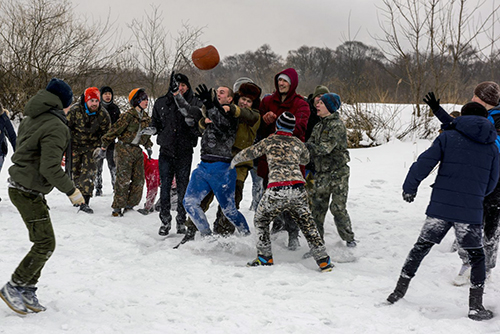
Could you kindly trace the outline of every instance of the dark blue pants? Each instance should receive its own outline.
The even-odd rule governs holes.
[[[208,235],[212,233],[205,214],[201,206],[201,202],[210,191],[212,190],[224,214],[233,225],[237,228],[240,233],[249,234],[249,227],[244,217],[237,209],[235,203],[235,195],[236,173],[235,169],[229,169],[229,163],[219,162],[209,163],[201,162],[193,172],[184,199],[184,206],[189,215],[202,235]]]

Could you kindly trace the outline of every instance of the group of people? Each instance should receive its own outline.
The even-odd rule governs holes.
[[[159,181],[151,182],[151,189],[160,186],[160,235],[167,236],[172,228],[171,193],[174,183],[177,196],[176,233],[185,235],[180,244],[194,240],[197,231],[206,239],[215,233],[225,236],[237,232],[244,237],[251,233],[245,216],[239,211],[245,181],[249,173],[266,189],[255,208],[254,224],[257,235],[257,258],[247,263],[249,267],[274,265],[270,233],[282,229],[289,233],[289,249],[297,250],[299,230],[304,236],[311,250],[304,256],[312,256],[322,271],[331,271],[334,266],[326,250],[324,238],[324,220],[329,207],[340,237],[349,248],[357,246],[346,204],[350,171],[346,128],[339,116],[340,96],[319,85],[307,99],[297,93],[298,74],[292,67],[274,75],[275,91],[261,98],[262,89],[249,78],[240,78],[232,85],[210,89],[202,84],[193,89],[187,76],[172,71],[168,92],[155,101],[151,118],[147,112],[149,97],[143,88],[132,89],[128,97],[130,108],[122,114],[114,102],[111,87],[88,87],[74,106],[72,88],[62,80],[54,78],[27,103],[16,141],[15,135],[7,134],[15,151],[9,171],[9,197],[20,213],[28,229],[33,246],[0,292],[0,297],[17,313],[39,312],[46,309],[37,301],[36,286],[42,269],[54,250],[55,240],[45,196],[55,187],[68,196],[72,204],[91,214],[90,201],[96,186],[96,196],[102,195],[102,161],[107,159],[113,185],[112,217],[120,217],[138,205],[142,198],[146,167],[159,176]],[[419,183],[440,163],[425,225],[403,268],[395,290],[387,299],[392,304],[403,297],[421,262],[435,243],[439,243],[450,228],[455,227],[458,244],[468,256],[465,264],[471,267],[469,318],[483,321],[494,315],[482,305],[485,276],[495,265],[499,237],[500,201],[499,170],[500,89],[496,83],[486,82],[475,88],[473,101],[462,108],[462,116],[453,119],[442,108],[432,92],[424,100],[443,123],[443,131],[432,145],[412,166],[403,186],[403,199],[410,202],[414,201]],[[215,196],[219,205],[216,220],[211,228],[205,213]],[[153,159],[151,136],[156,136],[160,151],[157,163],[144,164]],[[200,163],[191,171],[194,150],[201,136]],[[154,196],[148,195],[143,214],[152,212]],[[484,227],[486,247],[486,268],[482,240]],[[64,154],[68,174],[60,166]]]

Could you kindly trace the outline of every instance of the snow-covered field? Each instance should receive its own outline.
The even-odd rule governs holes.
[[[56,251],[45,267],[39,284],[38,297],[47,308],[46,312],[20,317],[0,302],[0,333],[123,333],[401,333],[500,333],[500,273],[496,269],[487,284],[484,302],[498,316],[491,321],[477,322],[468,319],[468,286],[457,287],[451,284],[461,264],[458,254],[449,252],[454,238],[451,232],[425,259],[405,298],[390,307],[383,303],[394,287],[405,257],[415,241],[424,220],[434,174],[423,182],[414,203],[408,204],[401,199],[401,186],[410,165],[432,142],[427,140],[405,142],[393,141],[376,148],[351,150],[351,174],[348,207],[358,243],[358,248],[348,249],[338,236],[330,213],[325,224],[327,248],[335,264],[333,272],[320,273],[313,259],[303,259],[302,255],[309,249],[303,237],[298,251],[288,251],[285,231],[273,236],[274,267],[249,268],[244,265],[256,255],[254,235],[244,238],[236,236],[212,242],[198,239],[173,250],[183,236],[174,234],[163,238],[158,235],[159,219],[156,213],[145,217],[133,211],[120,218],[111,217],[112,194],[108,170],[104,171],[104,196],[90,201],[95,214],[77,213],[65,195],[55,190],[47,196],[57,240]],[[0,285],[4,284],[31,245],[23,221],[15,208],[9,201],[6,182],[10,160],[10,154],[0,175]],[[251,181],[247,180],[241,209],[253,231],[253,212],[248,210],[251,200]],[[210,222],[215,219],[216,203],[208,212]]]

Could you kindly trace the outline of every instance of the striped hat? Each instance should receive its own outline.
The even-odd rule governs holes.
[[[280,115],[277,120],[276,125],[278,129],[278,130],[288,132],[293,132],[295,127],[296,121],[296,120],[295,116],[291,113],[287,111],[286,111]]]

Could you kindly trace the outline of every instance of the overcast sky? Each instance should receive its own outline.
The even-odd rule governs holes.
[[[256,49],[267,42],[275,52],[285,56],[289,50],[294,50],[303,45],[334,48],[350,38],[355,39],[370,45],[377,45],[369,35],[380,31],[377,20],[377,4],[381,6],[382,0],[371,1],[367,0],[182,0],[178,1],[166,0],[88,0],[84,2],[74,1],[76,12],[88,14],[94,17],[104,16],[111,10],[111,19],[119,25],[123,35],[129,34],[125,24],[135,18],[140,19],[146,11],[151,12],[151,4],[159,5],[165,17],[164,26],[174,35],[181,27],[183,21],[194,27],[205,27],[201,40],[204,45],[212,44],[218,48],[221,57]]]

